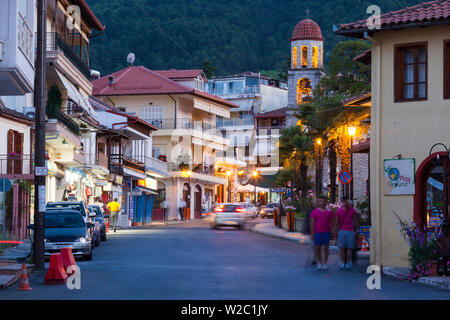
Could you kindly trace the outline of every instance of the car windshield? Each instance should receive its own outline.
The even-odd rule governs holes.
[[[269,203],[269,205],[268,203],[266,207],[269,208],[274,208],[278,206],[278,204],[274,203]]]
[[[70,203],[48,203],[47,206],[49,208],[57,208],[72,209],[78,211],[84,216],[86,215],[82,204]]]
[[[75,228],[84,227],[85,225],[84,221],[80,214],[76,213],[52,212],[45,212],[45,228]]]

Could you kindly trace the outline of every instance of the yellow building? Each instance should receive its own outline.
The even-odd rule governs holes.
[[[150,70],[140,66],[131,66],[94,81],[94,88],[93,95],[109,103],[120,110],[137,116],[158,128],[152,138],[152,149],[144,150],[144,154],[168,163],[169,177],[159,182],[158,189],[165,190],[165,200],[170,203],[168,216],[169,220],[178,218],[178,204],[182,198],[189,209],[189,218],[200,218],[203,209],[210,209],[213,202],[224,202],[228,192],[227,187],[231,184],[226,172],[233,169],[233,164],[225,161],[229,145],[229,142],[216,127],[216,116],[230,118],[230,108],[238,108],[234,104],[197,89],[196,81],[191,82],[196,85],[190,88],[188,78],[183,78],[183,74],[190,70],[180,70],[176,76],[176,70],[170,70],[170,77],[167,72]],[[183,79],[184,84],[170,79]]]
[[[371,249],[371,263],[381,266],[390,266],[403,267],[408,265],[408,244],[401,236],[396,226],[396,214],[405,220],[411,219],[421,226],[426,225],[429,218],[436,216],[445,217],[447,213],[444,194],[449,188],[444,183],[442,171],[443,165],[448,158],[442,146],[431,147],[439,142],[449,145],[450,137],[448,126],[450,115],[450,84],[448,80],[450,75],[449,63],[450,55],[450,20],[444,12],[450,1],[430,1],[417,6],[382,15],[380,26],[368,26],[366,21],[341,25],[338,34],[367,40],[371,42],[372,82],[371,134],[370,139],[370,183],[372,226],[370,243]]]

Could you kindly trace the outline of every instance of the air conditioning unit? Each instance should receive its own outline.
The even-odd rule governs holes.
[[[35,107],[24,107],[23,110],[24,115],[31,119],[34,119],[35,117]]]

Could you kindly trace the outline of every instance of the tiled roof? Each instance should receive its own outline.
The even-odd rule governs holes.
[[[287,112],[287,108],[282,108],[274,110],[264,113],[257,114],[256,113],[255,118],[275,118],[286,117]]]
[[[203,74],[203,70],[199,69],[189,70],[181,70],[172,69],[168,70],[152,70],[163,76],[170,79],[177,79],[194,78],[198,77],[198,76]]]
[[[81,9],[82,11],[81,15],[83,19],[84,19],[89,23],[91,27],[99,31],[103,31],[105,28],[98,19],[92,11],[88,5],[85,0],[71,0],[71,1],[74,5],[78,5]]]
[[[169,94],[191,94],[205,99],[223,104],[231,108],[238,108],[239,106],[213,95],[197,90],[185,86],[167,78],[158,72],[150,70],[142,66],[131,66],[127,68],[93,81],[93,95],[98,96],[138,95]],[[114,83],[110,86],[109,81],[109,77],[114,77]]]
[[[353,60],[364,64],[370,65],[371,63],[371,48],[363,53],[353,58]]]
[[[426,2],[399,10],[386,13],[381,15],[381,30],[406,28],[411,27],[423,26],[436,24],[449,23],[450,19],[450,0],[437,0]],[[345,24],[341,24],[336,33],[344,35],[357,36],[364,32],[374,32],[380,30],[370,30],[367,26],[367,19],[365,20],[359,20],[355,22]]]
[[[317,23],[310,19],[304,19],[297,24],[293,32],[293,34],[291,38],[291,41],[298,40],[313,40],[324,41],[319,25]]]
[[[132,95],[166,94],[178,93],[190,93],[194,90],[192,89],[177,83],[161,75],[142,66],[129,66],[129,67],[121,70],[109,75],[93,81],[93,95],[97,96]],[[114,78],[114,83],[110,86],[109,79],[112,75]]]
[[[133,121],[137,122],[146,127],[151,129],[152,130],[158,130],[158,128],[139,118],[123,112],[116,108],[95,97],[91,96],[90,95],[89,100],[89,101],[93,108],[97,111],[103,111],[108,112],[125,117]]]

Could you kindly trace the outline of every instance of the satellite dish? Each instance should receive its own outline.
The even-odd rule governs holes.
[[[135,60],[135,54],[133,53],[129,53],[127,57],[127,62],[129,65],[133,65],[133,64]]]

